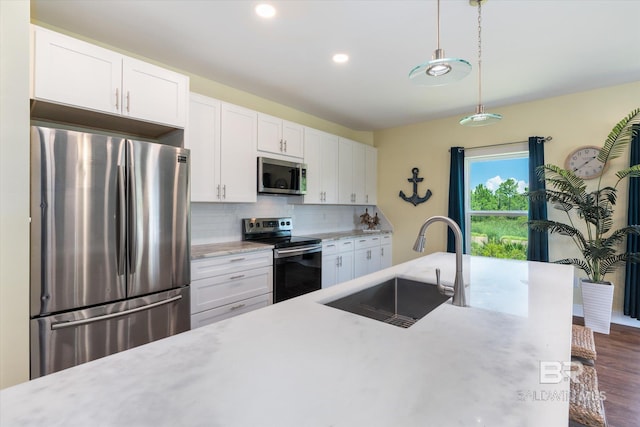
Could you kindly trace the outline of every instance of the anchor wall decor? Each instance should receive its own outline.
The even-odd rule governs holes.
[[[424,178],[418,178],[419,169],[415,167],[412,170],[412,178],[408,178],[407,181],[413,183],[413,195],[407,197],[403,191],[399,191],[399,196],[404,200],[411,203],[415,206],[421,203],[425,202],[430,198],[432,194],[431,190],[428,190],[423,198],[418,195],[418,183],[423,181]]]

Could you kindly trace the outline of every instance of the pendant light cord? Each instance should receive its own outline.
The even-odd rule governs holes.
[[[482,106],[482,55],[481,32],[481,8],[482,0],[478,0],[478,76],[479,80],[478,84],[479,90],[478,96],[479,100],[478,105]]]
[[[440,0],[438,0],[437,3],[437,49],[440,50]]]

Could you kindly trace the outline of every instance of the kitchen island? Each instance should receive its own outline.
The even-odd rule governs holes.
[[[569,381],[540,382],[540,361],[563,362],[570,360],[573,269],[568,266],[464,256],[465,283],[470,284],[470,307],[456,307],[447,301],[406,330],[322,304],[381,282],[395,275],[435,283],[435,267],[441,268],[443,281],[452,283],[456,264],[453,254],[436,253],[287,301],[5,389],[0,392],[0,426],[279,426],[567,426]]]

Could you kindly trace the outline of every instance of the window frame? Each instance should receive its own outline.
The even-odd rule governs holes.
[[[493,146],[476,148],[470,148],[465,150],[464,165],[464,198],[465,228],[466,232],[464,238],[465,253],[471,253],[471,216],[528,216],[528,210],[475,211],[471,209],[470,196],[472,188],[470,188],[471,176],[471,163],[483,160],[501,160],[529,158],[528,142],[520,142],[509,144],[501,144]]]

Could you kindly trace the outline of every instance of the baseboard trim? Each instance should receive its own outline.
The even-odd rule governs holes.
[[[617,324],[634,327],[636,328],[640,328],[640,320],[625,315],[621,312],[613,311],[612,313],[611,322]],[[579,317],[584,317],[583,312],[583,308],[581,304],[573,304],[573,315]]]

